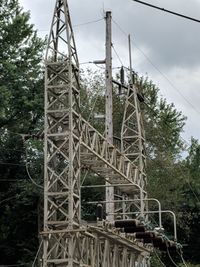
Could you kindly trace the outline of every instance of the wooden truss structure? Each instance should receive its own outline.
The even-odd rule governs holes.
[[[85,120],[81,117],[80,103],[79,65],[67,0],[56,0],[56,2],[46,55],[45,94],[45,129],[44,136],[45,140],[44,203],[44,210],[43,251],[42,266],[97,267],[121,267],[148,266],[150,247],[136,240],[133,234],[127,234],[105,224],[99,225],[91,225],[81,221],[81,187],[80,182],[81,168],[86,167],[104,179],[109,179],[109,183],[118,190],[119,194],[127,199],[135,199],[134,210],[135,214],[133,218],[141,219],[145,209],[144,200],[146,196],[145,188],[146,182],[144,148],[144,137],[136,89],[131,85],[128,90],[122,130],[122,150],[111,143]],[[125,214],[131,211],[130,206],[121,208],[121,213]],[[116,211],[114,218],[118,215]]]

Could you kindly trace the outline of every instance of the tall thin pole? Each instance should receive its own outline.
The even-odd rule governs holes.
[[[109,11],[107,12],[106,13],[106,136],[107,140],[111,143],[113,143],[113,117],[112,119],[113,113],[113,108],[112,89],[112,39],[111,18],[111,12]]]
[[[106,85],[106,95],[105,93],[106,99],[106,120],[105,124],[106,128],[106,138],[108,142],[113,143],[113,109],[112,88],[112,27],[111,22],[112,18],[111,13],[112,12],[108,11],[106,13],[106,69],[105,73]],[[106,190],[106,199],[109,203],[106,204],[106,214],[115,212],[114,211],[114,203],[110,203],[114,198],[114,188],[112,187],[107,187]],[[107,218],[108,221],[113,221],[114,217],[113,215],[108,215]]]
[[[130,71],[130,81],[132,86],[133,84],[133,75],[132,60],[132,53],[131,48],[132,50],[131,45],[131,37],[129,33],[128,37],[129,51],[129,57]]]

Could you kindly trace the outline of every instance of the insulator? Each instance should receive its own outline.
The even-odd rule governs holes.
[[[143,240],[144,244],[148,244],[152,243],[152,239],[150,238],[144,238]]]
[[[121,67],[120,72],[120,81],[123,86],[125,82],[124,73],[124,69],[125,68]]]
[[[97,220],[102,221],[103,219],[103,208],[102,204],[98,204],[97,207],[96,212]]]
[[[171,241],[166,241],[162,239],[162,243],[157,243],[156,246],[155,245],[153,246],[158,248],[160,249],[158,250],[165,251],[169,250],[171,253],[176,252],[177,252],[177,246],[175,242]]]
[[[139,233],[144,232],[145,232],[145,230],[144,226],[137,226],[135,227],[125,227],[124,230],[125,233],[134,233],[141,232]]]
[[[153,232],[139,232],[135,234],[135,237],[139,239],[153,239],[155,237],[155,233]]]
[[[165,242],[162,237],[157,237],[152,240],[153,242],[153,244],[155,248],[159,248],[161,245],[165,244]]]
[[[136,81],[135,77],[135,73],[133,71],[132,76],[132,80],[134,85],[135,83],[135,79]]]
[[[119,85],[118,90],[118,94],[121,95],[122,93],[122,87],[123,86]]]
[[[169,247],[168,248],[170,252],[177,252],[178,248],[177,243],[176,243],[172,241],[169,242]]]
[[[163,244],[158,247],[160,251],[167,251],[167,249],[168,249],[166,244]]]
[[[114,226],[117,228],[134,227],[136,227],[138,223],[138,221],[136,220],[117,220],[114,222]]]

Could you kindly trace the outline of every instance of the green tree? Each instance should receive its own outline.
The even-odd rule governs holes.
[[[200,263],[199,246],[200,248],[200,238],[199,234],[200,228],[199,224],[200,216],[200,171],[199,173],[200,167],[200,146],[197,139],[196,141],[193,137],[191,140],[191,144],[188,155],[183,163],[182,168],[185,174],[187,179],[184,180],[181,185],[182,189],[182,202],[180,206],[179,219],[179,230],[181,233],[183,242],[187,245],[184,248],[184,252],[186,259],[193,263]]]
[[[27,156],[25,152],[25,145],[20,134],[37,131],[41,128],[43,112],[43,77],[41,63],[44,41],[37,37],[37,33],[29,21],[30,17],[29,13],[23,11],[17,0],[2,0],[0,3],[0,30],[1,34],[0,39],[0,208],[1,212],[0,223],[0,241],[0,250],[1,257],[0,264],[15,264],[21,262],[26,262],[30,263],[37,247],[37,208],[39,195],[38,190],[28,179],[28,177],[25,166],[27,160]],[[38,174],[36,178],[41,179],[41,170],[37,166]],[[31,156],[32,160],[37,158]]]

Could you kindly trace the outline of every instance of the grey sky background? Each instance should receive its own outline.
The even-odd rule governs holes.
[[[188,118],[183,136],[188,142],[191,136],[200,139],[200,24],[146,7],[130,0],[68,0],[73,25],[77,25],[74,30],[79,58],[79,62],[86,62],[104,58],[105,51],[104,47],[105,43],[105,23],[103,20],[95,23],[80,26],[79,24],[103,18],[103,11],[111,10],[113,18],[125,33],[130,33],[133,41],[133,62],[134,68],[139,74],[148,75],[161,90],[161,95],[169,101],[174,103],[177,109],[182,111]],[[48,34],[55,4],[55,0],[20,0],[20,4],[27,10],[31,11],[31,20],[35,25],[38,30],[40,36],[43,37]],[[145,0],[146,2],[193,17],[200,19],[200,0]],[[127,37],[113,22],[113,43],[124,65],[128,63]],[[120,63],[116,55],[113,53],[113,65],[117,67]],[[173,86],[166,80],[161,73],[170,80]],[[156,68],[146,59],[148,57]]]

